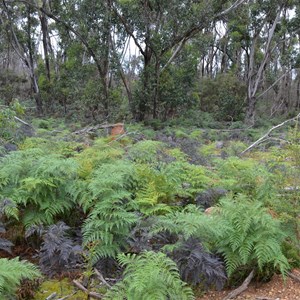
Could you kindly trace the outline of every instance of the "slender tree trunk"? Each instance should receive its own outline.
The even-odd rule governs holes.
[[[27,17],[28,21],[27,26],[27,42],[28,54],[29,58],[28,61],[29,65],[31,82],[35,100],[38,115],[42,115],[43,113],[43,106],[39,88],[38,84],[38,80],[36,75],[35,72],[35,65],[34,54],[33,43],[31,35],[32,28],[31,7],[28,6],[27,11]]]
[[[265,53],[263,59],[256,71],[255,64],[255,55],[256,45],[260,32],[261,28],[256,31],[253,38],[252,45],[250,51],[250,55],[248,72],[248,83],[247,104],[247,108],[246,113],[245,122],[249,124],[253,124],[254,122],[256,106],[257,99],[256,94],[261,83],[261,79],[263,75],[265,67],[270,57],[271,51],[271,44],[275,31],[276,26],[280,18],[281,11],[282,7],[280,7],[275,18],[268,31],[268,36],[264,53]]]
[[[46,76],[48,81],[50,82],[51,78],[50,66],[49,51],[50,45],[47,43],[50,41],[49,36],[48,24],[46,16],[43,12],[39,11],[39,17],[41,25],[42,34],[42,38],[44,55],[45,62]],[[47,7],[46,6],[46,0],[43,0],[43,8]]]
[[[159,100],[159,94],[160,76],[160,62],[158,58],[156,58],[155,71],[155,84],[154,88],[153,103],[153,113],[152,115],[154,119],[157,118],[157,108]]]

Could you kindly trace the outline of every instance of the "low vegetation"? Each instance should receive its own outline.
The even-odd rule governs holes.
[[[217,136],[223,132],[201,130],[194,127],[164,127],[159,130],[137,124],[127,126],[125,134],[115,137],[108,136],[106,130],[98,129],[92,139],[83,133],[75,134],[65,125],[53,124],[47,119],[35,123],[34,136],[25,138],[12,132],[9,137],[2,135],[3,144],[13,143],[18,148],[11,151],[3,147],[0,162],[0,227],[1,231],[0,288],[1,299],[44,299],[48,289],[58,297],[82,295],[107,299],[142,299],[142,295],[148,294],[147,299],[194,299],[199,291],[240,284],[253,270],[258,280],[266,280],[279,271],[285,277],[291,268],[300,266],[299,245],[299,138],[297,121],[279,129],[281,140],[263,144],[242,156],[240,154],[251,142],[247,131],[240,133],[239,139],[230,137],[230,130],[219,141]],[[35,294],[24,292],[24,288],[16,289],[24,279],[36,282],[31,287]],[[15,258],[17,249],[31,249],[22,259]],[[18,121],[5,112],[7,122],[13,122],[17,132],[20,126]],[[59,125],[62,130],[55,130]],[[11,114],[17,113],[15,108]]]

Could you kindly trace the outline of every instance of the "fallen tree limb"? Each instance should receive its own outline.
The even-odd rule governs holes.
[[[56,292],[55,292],[51,294],[44,300],[51,300],[55,298],[56,298],[57,294]]]
[[[299,119],[300,115],[300,112],[296,117],[289,119],[275,126],[274,126],[270,129],[269,129],[267,133],[257,140],[247,148],[239,154],[242,155],[244,154],[253,148],[257,146],[269,138],[272,131],[281,127],[285,125],[290,122],[297,121]]]
[[[32,128],[34,127],[30,124],[19,118],[15,116],[14,115],[14,119],[23,124],[31,128]]]
[[[224,298],[222,300],[234,299],[235,298],[247,289],[249,284],[251,281],[254,275],[254,270],[252,270],[250,274],[248,276],[244,281],[241,286],[240,286],[236,289],[231,292]]]
[[[95,268],[94,267],[94,271],[100,281],[108,287],[111,288],[111,285],[106,281],[101,273]]]
[[[98,299],[102,299],[104,297],[100,294],[95,292],[91,292],[86,289],[82,284],[75,280],[73,280],[74,285],[78,288],[84,292],[89,296],[92,298]]]
[[[296,281],[300,282],[300,277],[290,272],[287,273],[289,277]]]

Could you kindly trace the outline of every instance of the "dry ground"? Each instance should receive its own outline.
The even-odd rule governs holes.
[[[246,291],[236,298],[236,300],[300,300],[300,282],[293,280],[295,279],[288,278],[284,281],[281,275],[274,275],[270,282],[264,283],[251,283]],[[230,291],[228,290],[219,292],[211,291],[202,297],[196,299],[198,300],[222,300]],[[294,271],[299,277],[300,271]]]

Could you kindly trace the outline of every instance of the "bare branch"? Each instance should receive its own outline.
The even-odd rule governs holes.
[[[224,298],[221,300],[227,300],[232,299],[236,297],[246,290],[254,275],[254,270],[251,271],[251,272],[242,284],[241,286],[240,286],[236,289],[231,292]]]
[[[107,287],[111,288],[111,285],[106,281],[101,273],[95,268],[94,267],[94,271],[97,276],[101,282],[105,284]]]
[[[75,280],[73,280],[74,285],[87,294],[89,297],[97,299],[103,299],[103,296],[100,294],[95,292],[91,292],[86,289],[81,283]]]
[[[294,69],[291,69],[286,72],[280,77],[269,87],[264,91],[256,97],[257,99],[261,97],[266,93],[272,88],[283,78]]]
[[[250,150],[263,142],[269,138],[270,133],[276,129],[277,129],[285,125],[290,122],[297,121],[300,117],[300,112],[296,117],[289,119],[275,126],[268,130],[268,132],[252,144],[246,149],[243,151],[242,151],[240,155],[243,155]]]
[[[177,55],[181,50],[184,46],[186,41],[188,40],[185,38],[183,38],[175,50],[172,55],[167,62],[162,68],[160,72],[161,73],[169,66],[176,57]]]
[[[133,40],[135,44],[138,48],[142,55],[145,56],[146,54],[144,50],[142,48],[136,37],[131,29],[127,23],[125,18],[118,12],[117,8],[113,7],[113,10],[124,26],[126,31]]]
[[[221,17],[229,13],[233,10],[235,9],[242,4],[248,0],[238,0],[234,3],[228,8],[223,11],[217,15],[217,17]]]

